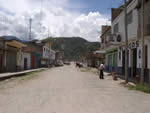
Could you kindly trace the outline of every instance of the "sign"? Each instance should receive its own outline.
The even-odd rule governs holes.
[[[128,46],[129,48],[130,49],[138,48],[140,44],[139,45],[139,41],[134,41],[130,43],[129,44]]]

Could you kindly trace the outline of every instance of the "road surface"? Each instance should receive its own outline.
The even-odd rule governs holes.
[[[24,80],[24,82],[17,82],[17,85],[12,83],[17,81],[10,82],[9,87],[6,86],[3,90],[3,88],[0,89],[0,113],[150,113],[150,95],[135,91],[131,91],[125,88],[118,84],[118,82],[113,81],[111,77],[106,77],[105,75],[105,80],[99,80],[95,73],[87,71],[82,71],[78,69],[73,65],[67,66],[50,69],[43,72],[39,72],[37,77],[35,77],[30,80]],[[4,83],[0,85],[5,85]]]

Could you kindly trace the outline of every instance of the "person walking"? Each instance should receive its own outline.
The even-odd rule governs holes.
[[[99,68],[100,71],[99,76],[100,79],[104,79],[104,72],[103,74],[104,68],[104,63],[102,62]]]

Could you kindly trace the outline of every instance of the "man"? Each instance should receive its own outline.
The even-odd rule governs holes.
[[[99,68],[100,71],[99,76],[100,79],[104,79],[104,73],[103,75],[104,67],[104,63],[102,62]]]

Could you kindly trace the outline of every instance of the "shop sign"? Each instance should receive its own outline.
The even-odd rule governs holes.
[[[130,48],[128,49],[132,49],[140,47],[139,46],[139,41],[134,41],[130,43],[129,43],[128,47]]]

